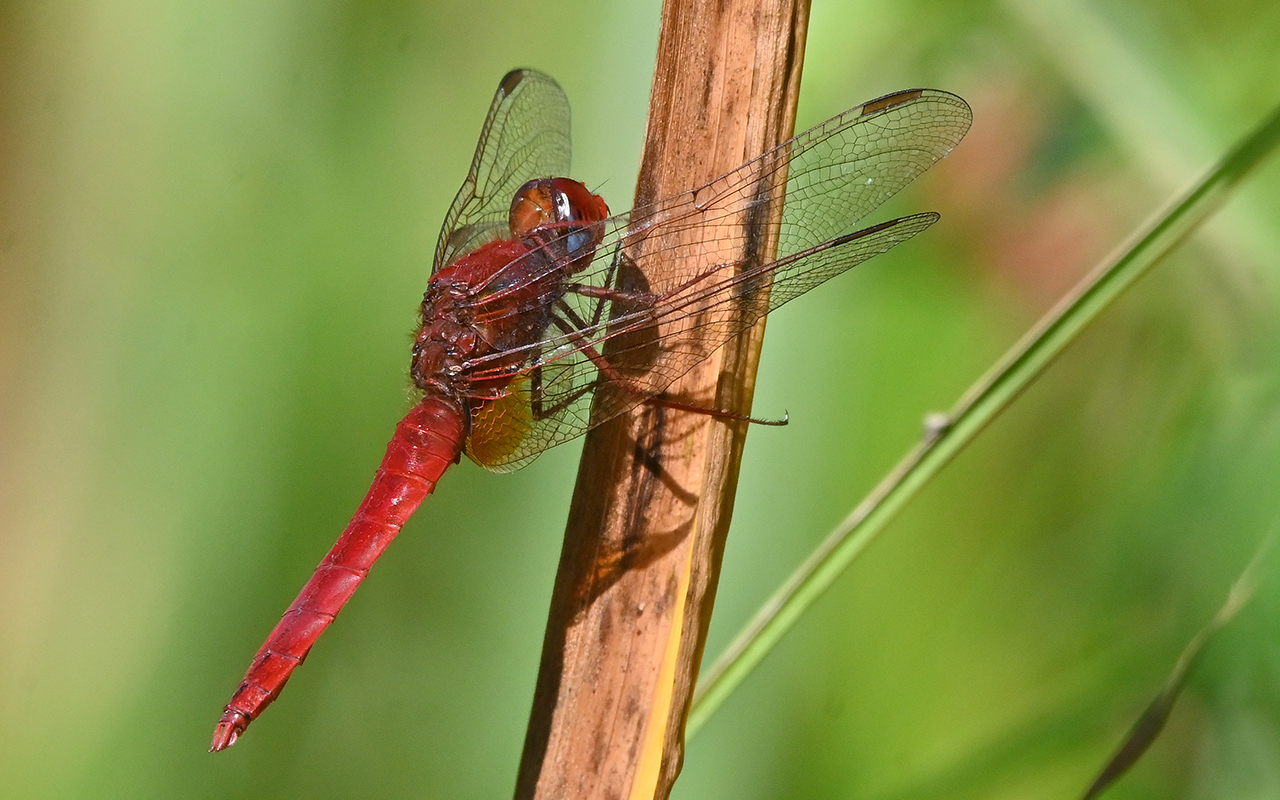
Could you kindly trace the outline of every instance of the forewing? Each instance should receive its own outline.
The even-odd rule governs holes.
[[[654,274],[653,285],[659,291],[668,286],[678,286],[716,264],[716,246],[721,240],[739,242],[743,222],[748,220],[777,237],[777,259],[810,248],[852,230],[855,224],[951,151],[970,128],[972,113],[962,98],[939,90],[915,89],[891,94],[856,107],[800,134],[732,172],[705,185],[632,212],[626,246],[650,251],[636,259],[660,266],[643,268]],[[711,233],[702,239],[712,257],[673,265],[666,259],[672,240],[685,239],[693,228]],[[773,213],[778,202],[784,202],[780,221]],[[759,258],[756,253],[746,252],[742,259]]]
[[[570,170],[570,108],[564,92],[552,78],[535,70],[522,69],[510,72],[501,81],[486,118],[469,172],[446,215],[435,255],[433,273],[465,254],[492,240],[509,236],[508,211],[517,189],[527,181],[536,178],[567,176]]]

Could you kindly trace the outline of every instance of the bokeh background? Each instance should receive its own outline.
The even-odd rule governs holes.
[[[514,476],[493,476],[467,462],[447,475],[269,713],[227,754],[205,753],[213,725],[257,646],[351,515],[407,401],[408,344],[441,218],[464,173],[497,79],[513,66],[535,66],[559,78],[575,106],[575,175],[626,209],[639,159],[658,24],[658,2],[638,2],[27,2],[0,2],[0,796],[18,798],[508,797],[513,787],[579,445],[563,446]],[[1220,217],[1135,288],[917,499],[690,744],[675,798],[1070,798],[1080,794],[1224,595],[1280,512],[1280,164],[1270,163]],[[966,96],[976,115],[966,143],[873,219],[932,207],[944,217],[928,234],[813,293],[771,317],[755,409],[792,425],[751,431],[708,653],[712,658],[804,556],[920,435],[923,414],[944,409],[1067,288],[1280,101],[1276,0],[982,2],[814,0],[798,125],[804,127],[892,89],[931,84]],[[1280,591],[1269,573],[1257,600],[1212,643],[1160,742],[1113,794],[1116,798],[1280,798]]]

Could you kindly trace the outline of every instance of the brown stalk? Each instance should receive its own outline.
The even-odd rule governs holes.
[[[711,614],[747,425],[647,404],[592,431],[586,439],[551,604],[538,680],[515,793],[517,799],[601,798],[639,800],[667,797],[683,761],[683,732]],[[668,0],[664,3],[645,147],[635,200],[636,206],[704,184],[787,139],[792,135],[808,14],[808,0]],[[668,396],[684,402],[749,413],[763,328],[763,323],[717,352],[670,387]],[[731,242],[722,226],[709,246],[727,250],[726,257],[757,263],[771,258],[777,244],[743,218]]]

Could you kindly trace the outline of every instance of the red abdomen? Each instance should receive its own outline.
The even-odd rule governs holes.
[[[429,396],[411,410],[398,425],[369,490],[353,519],[258,652],[241,684],[226,707],[213,737],[211,752],[233,745],[237,737],[279,694],[294,669],[302,662],[312,645],[346,603],[374,563],[425,497],[431,493],[445,469],[459,458],[465,429],[461,411],[455,404],[436,396]]]

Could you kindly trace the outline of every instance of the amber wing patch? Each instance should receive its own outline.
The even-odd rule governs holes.
[[[466,451],[469,457],[482,466],[496,468],[509,462],[530,430],[533,419],[530,390],[530,379],[525,375],[509,384],[503,397],[482,401],[472,409],[471,426],[466,445]]]

